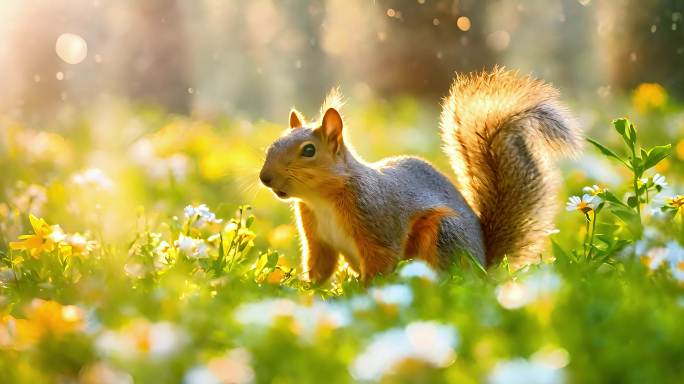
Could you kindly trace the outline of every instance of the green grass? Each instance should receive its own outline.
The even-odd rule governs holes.
[[[681,108],[670,105],[637,114],[638,132],[629,121],[595,114],[586,157],[563,165],[565,183],[558,207],[572,195],[583,195],[582,187],[597,184],[604,190],[587,192],[585,212],[560,212],[556,221],[559,232],[550,236],[552,245],[540,264],[510,272],[505,264],[484,273],[469,260],[458,260],[450,270],[436,273],[420,263],[402,263],[393,274],[377,278],[369,288],[362,287],[351,274],[341,270],[326,286],[314,287],[302,279],[298,264],[298,245],[288,208],[255,184],[263,149],[281,130],[277,124],[226,120],[202,122],[157,111],[126,107],[107,124],[121,128],[113,133],[86,114],[68,126],[33,127],[12,121],[0,135],[0,354],[0,382],[216,382],[341,383],[361,381],[448,383],[572,382],[673,383],[682,381],[684,346],[684,263],[684,212],[669,198],[681,191]],[[448,173],[446,159],[437,151],[436,112],[409,99],[348,110],[351,137],[369,159],[407,152],[427,157]],[[183,210],[206,202],[208,210]],[[399,138],[397,146],[383,145],[392,137]],[[655,172],[667,176],[665,189]],[[617,180],[608,184],[599,171]],[[658,145],[673,143],[676,149]]]

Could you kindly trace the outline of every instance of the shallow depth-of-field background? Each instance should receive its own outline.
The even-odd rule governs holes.
[[[5,1],[0,7],[0,335],[0,382],[116,383],[147,382],[220,383],[418,382],[509,383],[681,383],[684,367],[684,106],[684,7],[677,1],[506,0],[494,1],[250,1],[31,1]],[[311,287],[301,276],[296,232],[289,207],[260,185],[257,177],[266,147],[284,128],[293,104],[313,119],[329,87],[340,85],[348,100],[344,112],[348,138],[367,161],[398,154],[420,155],[451,176],[438,136],[439,103],[455,72],[491,68],[498,63],[555,83],[591,139],[582,158],[560,162],[563,178],[555,230],[540,264],[514,272],[505,265],[486,271],[466,260],[457,260],[451,270],[437,272],[420,263],[402,263],[392,275],[378,278],[366,289],[342,268],[327,286]]]

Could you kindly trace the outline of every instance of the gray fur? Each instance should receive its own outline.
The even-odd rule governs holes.
[[[416,213],[439,207],[450,207],[458,216],[442,218],[438,239],[438,248],[440,255],[440,264],[446,265],[448,261],[455,253],[466,250],[470,252],[484,264],[485,256],[483,238],[478,218],[449,179],[426,161],[417,157],[403,156],[388,158],[369,166],[361,163],[351,156],[347,156],[347,168],[353,172],[348,182],[350,187],[356,192],[359,200],[358,204],[364,217],[368,218],[367,227],[377,239],[398,254],[402,254],[403,235],[408,233],[411,219]]]

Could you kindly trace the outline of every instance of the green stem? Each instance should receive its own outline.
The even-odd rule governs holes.
[[[190,237],[190,234],[191,228],[195,220],[195,216],[193,216],[189,218],[187,225],[186,233],[185,235],[189,237]]]
[[[631,161],[632,165],[633,181],[633,186],[635,194],[636,204],[636,210],[639,217],[640,225],[641,223],[640,198],[638,187],[638,180],[640,176],[637,173],[637,156],[635,146],[633,143],[631,146],[632,157]]]
[[[638,191],[638,186],[637,181],[638,179],[636,174],[634,174],[633,182],[633,186],[635,194],[636,204],[636,210],[639,217],[641,223],[640,201],[640,197]]]
[[[237,255],[237,247],[239,246],[240,242],[238,238],[243,221],[242,216],[243,218],[243,211],[241,207],[239,211],[239,216],[237,222],[237,227],[234,236],[232,237],[228,252],[229,255],[232,249],[233,253],[231,257],[229,266],[228,271],[232,271],[233,266]]]
[[[587,249],[589,233],[590,219],[588,215],[588,213],[585,213],[586,224],[585,229],[585,235],[583,245],[583,254],[586,259],[587,257]]]
[[[13,250],[10,249],[9,253],[10,255],[10,263],[14,277],[15,283],[17,287],[17,291],[19,292],[21,287],[20,286],[19,280],[15,266],[14,259]]]
[[[593,216],[591,233],[589,241],[589,252],[587,258],[591,258],[593,250],[593,243],[595,232],[596,227],[597,215],[596,211],[592,211],[594,212]]]

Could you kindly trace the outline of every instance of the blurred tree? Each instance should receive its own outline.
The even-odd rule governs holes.
[[[326,23],[324,30],[327,51],[339,64],[343,72],[364,82],[373,90],[384,95],[403,93],[434,97],[444,95],[456,71],[478,70],[489,66],[496,61],[497,54],[486,44],[486,9],[479,1],[463,0],[414,1],[386,0],[362,5],[330,0],[328,4]],[[459,27],[458,19],[463,17]]]
[[[493,2],[488,8],[488,18],[493,37],[497,30],[504,31],[510,35],[510,44],[502,50],[503,62],[509,67],[517,69],[524,73],[531,73],[559,85],[565,95],[572,93],[579,95],[594,94],[598,85],[602,84],[604,73],[598,63],[595,35],[595,8],[590,3],[583,5],[576,0],[530,0],[523,2],[501,1]],[[489,39],[488,43],[495,43]]]
[[[113,26],[119,30],[119,42],[113,47],[109,58],[112,65],[108,68],[113,72],[110,79],[112,88],[132,98],[161,105],[172,111],[186,113],[190,110],[190,60],[184,19],[176,0],[145,0],[126,4],[126,23],[125,28]]]
[[[657,82],[663,85],[671,92],[680,97],[684,97],[684,23],[684,2],[677,0],[655,0],[649,1],[629,0],[602,1],[599,18],[599,32],[609,53],[608,63],[613,83],[618,87],[626,90],[631,89],[641,82]]]

